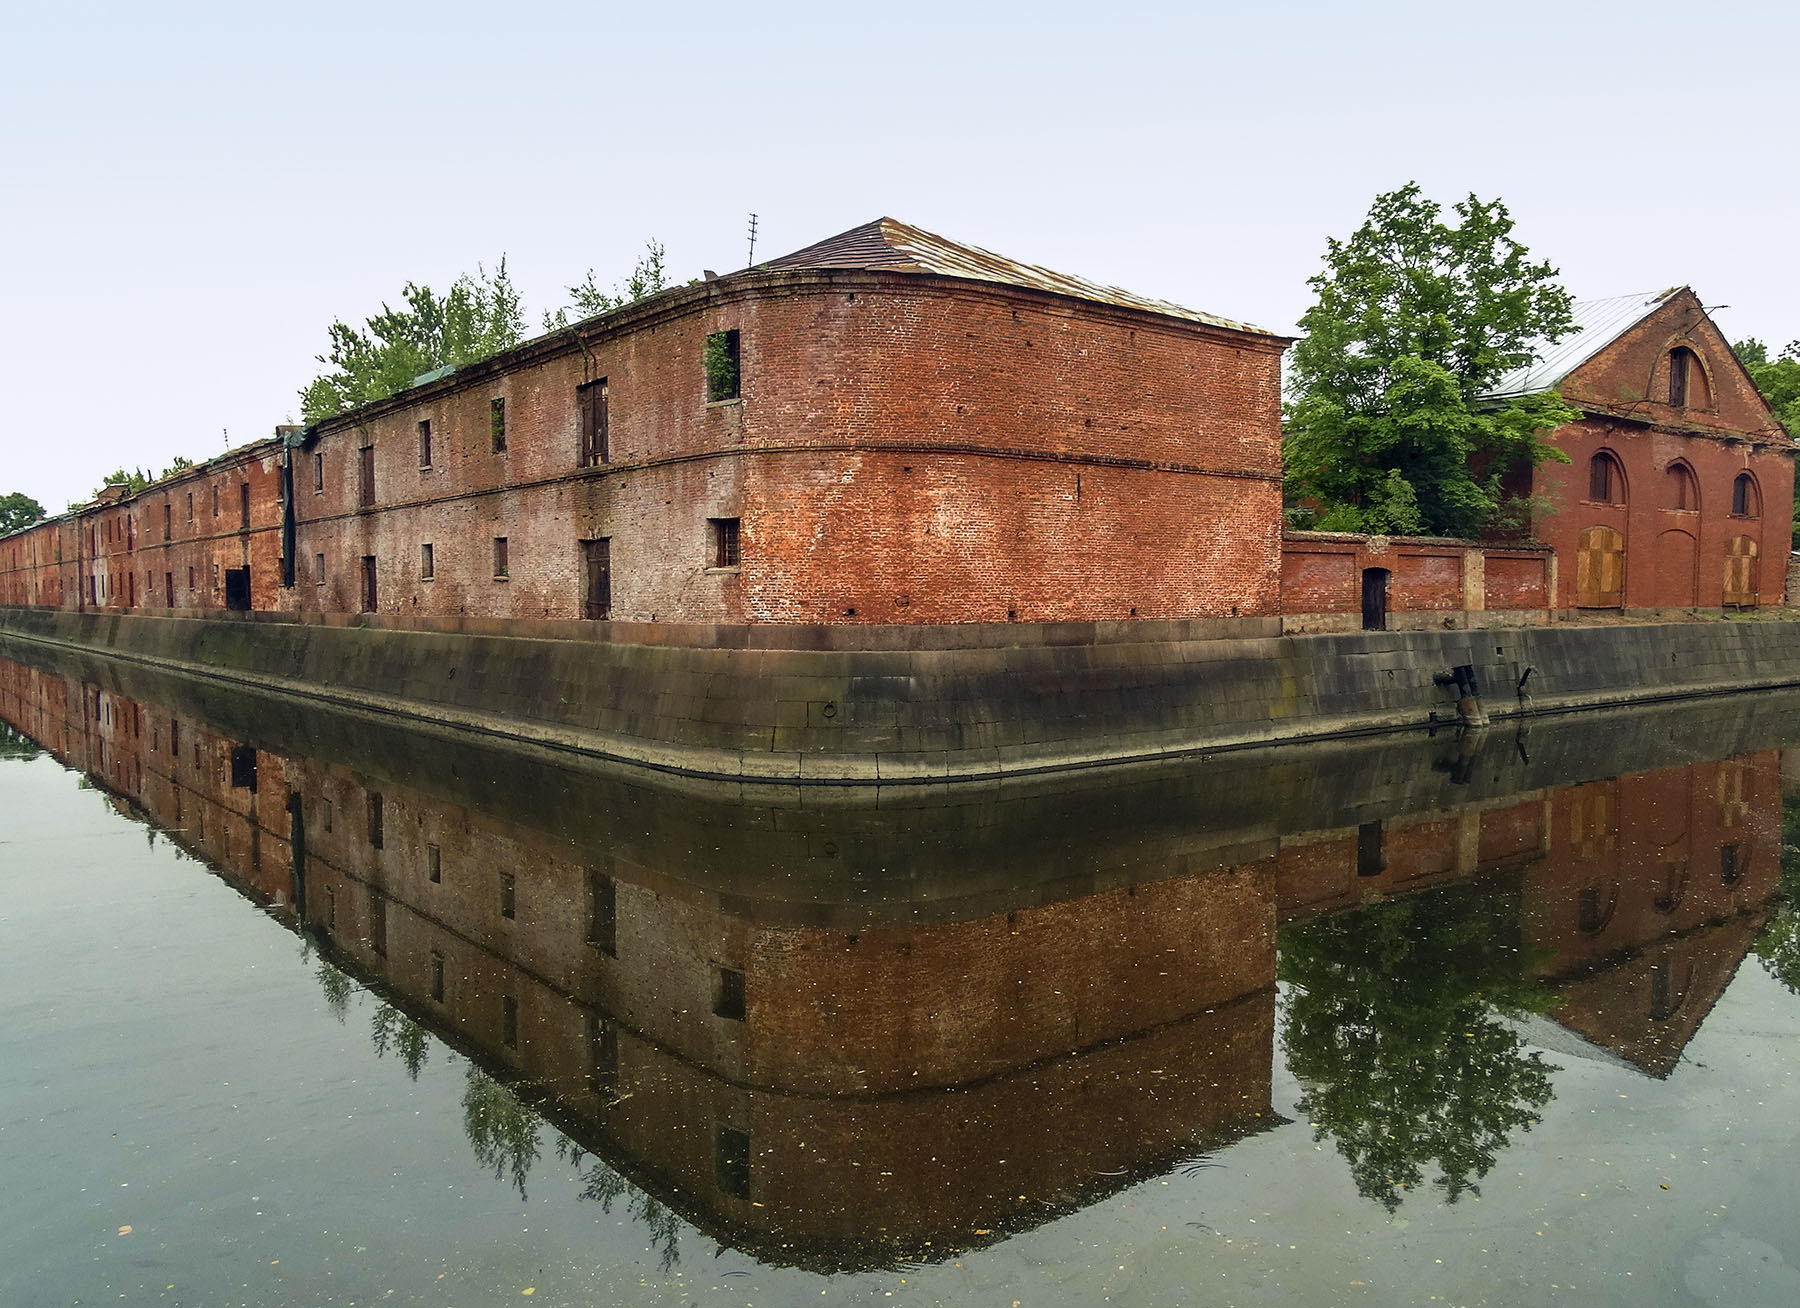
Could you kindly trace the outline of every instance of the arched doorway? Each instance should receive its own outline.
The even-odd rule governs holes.
[[[1724,563],[1724,579],[1722,603],[1727,606],[1750,607],[1758,603],[1758,545],[1754,537],[1738,536],[1727,541]]]

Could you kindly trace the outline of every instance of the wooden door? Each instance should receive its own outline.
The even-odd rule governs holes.
[[[1576,559],[1576,606],[1581,607],[1622,607],[1623,591],[1624,537],[1610,527],[1594,526],[1583,531],[1579,537]]]
[[[583,560],[583,617],[592,620],[606,620],[610,618],[611,593],[610,574],[610,538],[581,541]]]
[[[1724,568],[1723,605],[1754,606],[1758,601],[1758,545],[1754,537],[1738,536],[1727,541]]]
[[[1387,627],[1389,570],[1379,568],[1368,568],[1362,572],[1362,629],[1372,631],[1385,631]]]

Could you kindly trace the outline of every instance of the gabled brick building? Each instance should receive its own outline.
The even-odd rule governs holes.
[[[1541,351],[1541,361],[1502,377],[1492,394],[1500,398],[1557,389],[1585,418],[1558,429],[1551,438],[1573,461],[1531,469],[1528,488],[1548,506],[1533,519],[1533,534],[1555,548],[1559,562],[1556,608],[1645,610],[1782,603],[1791,529],[1795,448],[1693,291],[1683,286],[1654,295],[1632,295],[1576,303],[1579,333]]]

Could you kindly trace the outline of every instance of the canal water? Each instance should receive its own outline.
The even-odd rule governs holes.
[[[11,649],[0,682],[0,1304],[540,1305],[1791,1304],[1800,1302],[1800,869],[1785,796],[1800,780],[1800,697],[1774,695],[1542,720],[1472,736],[1412,736],[980,786],[844,791],[690,785],[87,659],[60,664]]]

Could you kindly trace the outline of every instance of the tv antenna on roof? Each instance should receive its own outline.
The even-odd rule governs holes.
[[[753,211],[749,216],[749,255],[748,266],[754,266],[754,251],[756,240],[758,216]]]

